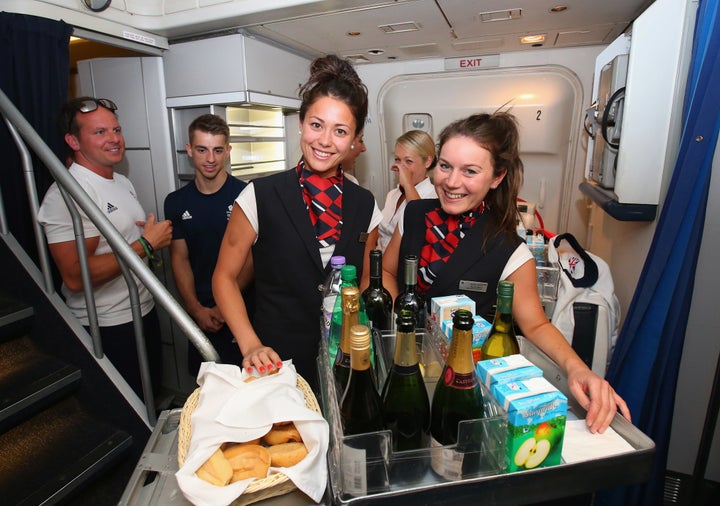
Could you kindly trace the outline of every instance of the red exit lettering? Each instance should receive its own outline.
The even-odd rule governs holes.
[[[474,59],[461,59],[460,62],[460,68],[462,68],[479,67],[482,60],[482,58],[478,58]]]

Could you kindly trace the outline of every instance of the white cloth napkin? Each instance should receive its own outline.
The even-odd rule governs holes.
[[[258,438],[267,433],[274,422],[293,420],[308,450],[308,455],[299,463],[289,468],[270,468],[269,474],[282,472],[302,491],[318,503],[326,490],[327,474],[326,456],[329,438],[328,424],[321,415],[306,406],[303,393],[296,388],[297,374],[291,361],[286,361],[277,374],[262,377],[250,382],[243,381],[250,375],[235,365],[206,362],[201,365],[197,381],[201,388],[197,405],[192,415],[192,433],[186,461],[176,474],[179,487],[187,499],[197,506],[226,506],[240,496],[253,479],[244,480],[221,487],[212,485],[196,477],[195,472],[214,452],[224,442],[244,442]]]
[[[601,458],[623,453],[634,451],[633,447],[621,436],[609,426],[604,433],[591,433],[584,420],[568,420],[566,424],[562,453],[563,461],[567,464]]]

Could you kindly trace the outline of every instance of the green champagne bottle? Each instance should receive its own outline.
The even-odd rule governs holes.
[[[482,360],[498,358],[519,353],[519,345],[514,328],[512,314],[512,305],[514,289],[514,283],[503,279],[498,286],[497,307],[492,327],[485,342],[482,347]]]
[[[430,416],[430,408],[428,396],[418,362],[414,314],[405,308],[397,319],[397,331],[393,363],[384,386],[382,395],[383,415],[385,428],[391,430],[393,438],[393,450],[400,451],[417,449],[427,447],[429,442]]]
[[[370,360],[370,329],[365,325],[353,325],[350,330],[351,362],[351,369],[346,388],[343,394],[340,407],[344,435],[351,435],[382,430],[382,419],[381,400],[377,390],[374,376],[372,372]]]
[[[346,286],[341,289],[341,303],[342,315],[340,343],[337,352],[335,362],[333,366],[333,373],[338,391],[341,394],[345,391],[350,373],[351,347],[351,328],[355,325],[360,324],[359,309],[359,300],[360,296],[358,287]]]
[[[458,445],[458,426],[461,421],[482,418],[484,414],[483,399],[475,368],[472,353],[472,329],[474,321],[472,312],[462,309],[454,311],[452,338],[449,353],[442,375],[437,384],[431,405],[431,441],[433,448],[431,455],[431,464],[434,471],[439,475],[449,480],[457,480],[471,475],[478,470],[480,458],[480,444],[482,435],[478,428],[476,434],[464,439],[463,443]],[[457,444],[454,449],[438,447]]]
[[[381,331],[387,331],[391,330],[393,301],[389,291],[385,289],[382,283],[382,252],[379,250],[374,250],[370,252],[370,283],[368,287],[362,294],[367,314],[369,321],[373,327]]]

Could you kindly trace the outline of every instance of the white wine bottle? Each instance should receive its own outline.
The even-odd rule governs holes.
[[[494,359],[519,353],[519,344],[514,329],[512,314],[512,306],[514,290],[514,283],[503,279],[498,286],[497,307],[496,312],[491,329],[485,342],[482,347],[482,360]]]

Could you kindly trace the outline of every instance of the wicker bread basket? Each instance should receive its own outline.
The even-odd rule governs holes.
[[[258,501],[288,493],[297,488],[293,482],[285,475],[281,473],[276,473],[261,479],[257,479],[251,482],[240,497],[233,502],[233,506],[247,505]],[[178,434],[178,463],[181,468],[187,457],[192,431],[191,416],[195,409],[199,400],[200,388],[196,388],[188,398],[184,405],[181,413]],[[308,383],[298,374],[297,379],[297,387],[303,394],[307,407],[319,413],[321,412],[318,402]]]

